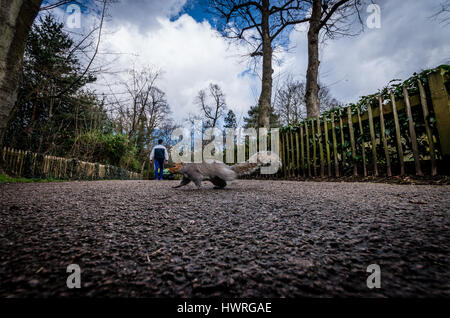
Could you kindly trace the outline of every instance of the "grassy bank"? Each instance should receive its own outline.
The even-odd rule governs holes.
[[[60,182],[65,180],[59,180],[51,178],[49,179],[30,178],[16,177],[11,177],[7,175],[3,174],[0,174],[0,184],[7,183],[24,183],[43,182]]]

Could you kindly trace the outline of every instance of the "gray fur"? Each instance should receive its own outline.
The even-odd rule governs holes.
[[[233,166],[228,166],[223,163],[215,161],[216,162],[190,163],[184,164],[177,172],[183,175],[181,183],[173,188],[177,188],[188,185],[192,180],[199,189],[201,186],[201,181],[211,181],[215,186],[215,188],[223,188],[227,185],[227,181],[232,181],[243,175],[253,173],[261,166],[267,165],[274,160],[279,160],[279,157],[268,152],[261,152],[254,155],[246,162],[237,164]]]
[[[230,181],[234,180],[238,177],[237,173],[228,166],[222,163],[208,163],[205,162],[201,163],[188,163],[183,165],[178,172],[182,174],[183,177],[179,185],[173,188],[177,188],[189,184],[192,180],[199,189],[202,181],[210,181],[218,188],[222,188],[226,186],[226,181]]]

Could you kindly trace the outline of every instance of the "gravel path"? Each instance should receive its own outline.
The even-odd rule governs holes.
[[[165,296],[199,297],[212,296],[235,297],[358,296],[372,297],[395,296],[450,296],[450,186],[424,186],[363,183],[342,183],[239,180],[223,190],[214,190],[207,182],[200,191],[192,185],[179,189],[170,189],[179,181],[112,181],[0,185],[0,296]],[[66,267],[74,263],[81,267],[82,289],[68,289]],[[367,266],[375,263],[381,266],[381,289],[367,289]]]

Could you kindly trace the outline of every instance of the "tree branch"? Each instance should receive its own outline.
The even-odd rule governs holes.
[[[325,17],[321,22],[319,26],[319,30],[320,29],[325,25],[335,12],[340,7],[349,1],[351,0],[340,0],[339,2],[335,3],[328,13],[327,13]]]

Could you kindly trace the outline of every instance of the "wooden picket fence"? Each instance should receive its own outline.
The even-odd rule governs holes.
[[[33,178],[47,178],[73,180],[92,180],[115,179],[131,180],[142,179],[142,174],[125,170],[124,168],[96,163],[81,161],[75,158],[70,159],[40,154],[27,151],[18,150],[5,147],[2,151],[3,166],[9,174],[20,177]]]
[[[306,120],[298,125],[283,128],[280,132],[280,154],[283,164],[279,177],[341,177],[346,175],[381,176],[403,175],[414,172],[417,176],[438,174],[438,166],[443,168],[439,173],[443,173],[449,162],[450,156],[450,73],[447,68],[436,69],[426,75],[425,80],[415,76],[402,84],[362,99],[358,104],[336,109],[315,118]],[[410,95],[409,90],[415,93]]]

